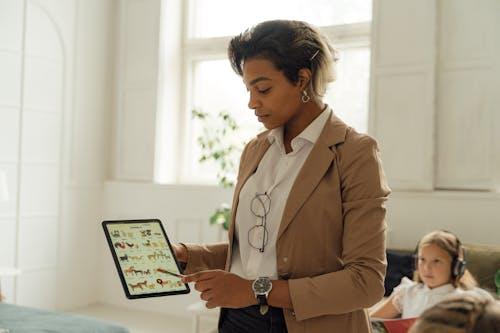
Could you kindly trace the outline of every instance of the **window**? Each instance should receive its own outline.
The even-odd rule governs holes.
[[[248,96],[240,77],[233,72],[227,59],[226,50],[230,38],[245,29],[262,21],[272,19],[294,19],[307,21],[320,28],[329,38],[339,52],[340,61],[337,66],[337,81],[330,85],[325,100],[344,121],[363,132],[367,131],[368,117],[368,93],[369,83],[371,0],[283,0],[277,1],[257,0],[251,1],[219,0],[191,0],[186,2],[184,10],[183,66],[182,105],[180,140],[181,153],[176,180],[182,183],[216,183],[215,165],[198,162],[201,152],[197,139],[202,132],[203,124],[191,116],[192,109],[196,109],[214,115],[224,110],[236,118],[241,128],[236,140],[240,140],[240,145],[248,141],[262,129],[247,106]]]

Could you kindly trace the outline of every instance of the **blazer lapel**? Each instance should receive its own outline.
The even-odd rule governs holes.
[[[259,164],[265,153],[270,146],[267,136],[263,136],[258,143],[254,146],[249,148],[249,150],[246,154],[249,161],[243,168],[241,171],[241,177],[238,181],[238,183],[235,189],[235,194],[239,194],[240,190],[241,192],[241,187],[245,184],[248,179],[256,170]]]
[[[245,155],[245,159],[249,162],[243,161],[239,162],[244,162],[243,166],[240,172],[240,176],[236,185],[233,198],[231,217],[231,221],[228,233],[229,239],[229,243],[228,260],[230,257],[233,241],[234,231],[234,226],[237,208],[239,200],[239,195],[242,187],[246,182],[250,176],[254,173],[265,153],[270,146],[267,136],[268,131],[267,131],[259,135],[257,143],[249,148]],[[229,268],[229,263],[226,261],[226,268]]]
[[[286,203],[278,234],[278,239],[280,238],[299,210],[320,182],[331,165],[336,155],[335,149],[329,148],[334,145],[344,141],[347,129],[346,125],[332,113],[323,130],[300,171],[292,187]]]

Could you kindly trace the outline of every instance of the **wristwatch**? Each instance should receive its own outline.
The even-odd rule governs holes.
[[[254,293],[260,307],[260,314],[265,315],[268,311],[268,305],[267,298],[269,294],[272,289],[272,283],[269,277],[260,277],[253,281],[252,285],[252,289]]]

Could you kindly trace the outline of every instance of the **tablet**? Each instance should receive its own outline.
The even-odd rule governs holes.
[[[190,292],[189,286],[180,280],[181,270],[160,220],[156,219],[134,220],[104,221],[102,224],[126,297],[130,299],[164,296],[179,294],[186,294]]]

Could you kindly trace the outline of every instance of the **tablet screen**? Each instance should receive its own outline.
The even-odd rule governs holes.
[[[111,252],[127,298],[140,298],[189,293],[189,287],[181,281],[180,277],[165,273],[181,274],[178,264],[160,220],[128,220],[126,221],[106,221],[102,223]]]

